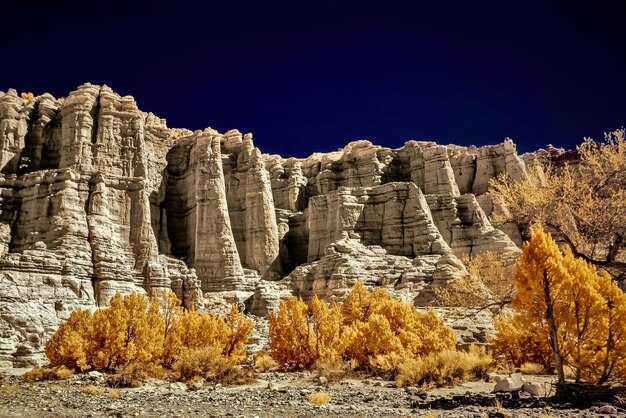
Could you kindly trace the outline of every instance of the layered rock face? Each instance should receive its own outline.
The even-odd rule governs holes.
[[[432,300],[433,290],[466,273],[459,257],[486,251],[517,252],[516,244],[503,232],[492,226],[483,208],[490,210],[486,193],[489,179],[504,172],[516,178],[525,175],[525,167],[510,139],[499,145],[476,148],[412,141],[397,149],[383,148],[366,141],[354,141],[341,150],[300,159],[261,154],[251,137],[234,130],[221,134],[211,128],[197,132],[168,128],[162,119],[139,110],[132,96],[121,97],[109,88],[85,84],[62,100],[45,94],[30,100],[21,99],[13,89],[0,96],[0,367],[28,365],[41,361],[43,343],[73,309],[106,306],[114,293],[140,292],[153,295],[170,288],[189,306],[217,306],[222,301],[243,303],[253,314],[264,315],[292,293],[309,299],[314,294],[327,299],[343,298],[356,280],[387,288],[402,298],[423,306]]]

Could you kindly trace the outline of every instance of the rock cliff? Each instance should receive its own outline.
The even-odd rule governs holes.
[[[0,367],[31,365],[41,361],[43,342],[74,309],[104,307],[115,293],[136,291],[152,295],[164,289],[173,289],[187,306],[213,306],[220,301],[244,303],[251,314],[264,315],[292,293],[308,299],[315,294],[327,299],[342,298],[356,280],[392,289],[399,297],[424,306],[432,300],[433,290],[466,273],[459,257],[486,251],[519,252],[517,246],[506,234],[489,223],[488,179],[505,172],[516,178],[525,174],[525,165],[511,141],[479,148],[410,141],[398,149],[383,148],[368,141],[355,141],[340,150],[299,159],[263,154],[253,143],[252,135],[232,130],[222,134],[209,128],[199,132],[168,128],[164,120],[139,110],[133,97],[119,95],[107,87],[85,84],[61,100],[47,94],[24,100],[12,89],[0,96]]]

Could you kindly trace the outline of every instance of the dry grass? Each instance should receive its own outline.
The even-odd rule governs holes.
[[[107,385],[113,388],[128,387],[136,388],[140,386],[149,378],[161,379],[161,380],[169,378],[170,373],[162,367],[151,363],[142,363],[134,362],[127,365],[116,368],[116,372],[108,376],[107,381]]]
[[[219,381],[233,366],[222,354],[221,349],[216,347],[208,347],[192,350],[187,350],[182,353],[172,365],[172,369],[180,381],[189,381],[197,377],[205,379],[207,381]]]
[[[120,398],[121,394],[121,390],[117,389],[113,389],[108,391],[107,396],[110,399],[116,399]]]
[[[277,362],[265,351],[260,351],[255,358],[255,362],[254,366],[257,371],[262,373],[270,371],[275,370],[278,366]]]
[[[0,387],[0,391],[18,391],[22,389],[18,386],[1,384]]]
[[[100,396],[105,394],[105,392],[103,389],[91,384],[87,385],[80,388],[80,391],[87,394],[96,396]]]
[[[496,397],[493,401],[493,406],[496,410],[497,411],[501,411],[503,406],[503,403],[501,399]]]
[[[493,362],[492,358],[482,347],[471,346],[468,352],[449,350],[413,359],[408,359],[399,365],[399,373],[396,379],[398,387],[409,385],[418,386],[428,386],[433,387],[446,386],[470,380],[479,380],[484,378],[488,372]]]
[[[35,368],[25,373],[21,376],[21,380],[28,382],[32,381],[51,380],[62,380],[70,378],[73,375],[74,371],[64,366],[59,366],[50,368],[48,367]]]
[[[522,373],[530,375],[541,375],[548,374],[548,372],[543,365],[537,363],[527,362],[523,364],[519,368]]]
[[[236,366],[227,358],[223,356],[221,350],[216,347],[207,347],[183,352],[173,364],[172,369],[174,373],[172,377],[179,381],[188,382],[194,382],[199,379],[203,379],[208,382],[219,382],[225,385],[236,385],[248,383],[255,381],[254,370],[250,368]]]
[[[256,382],[257,380],[253,369],[248,367],[233,367],[226,372],[219,380],[223,385],[228,386],[239,385]]]
[[[326,392],[316,392],[318,393],[310,394],[308,397],[309,402],[317,406],[325,405],[329,404],[331,400],[331,396]]]
[[[336,382],[353,375],[352,369],[349,364],[346,364],[340,361],[333,361],[326,359],[319,359],[313,364],[313,369],[314,373],[318,376],[322,376],[326,378],[332,382]]]

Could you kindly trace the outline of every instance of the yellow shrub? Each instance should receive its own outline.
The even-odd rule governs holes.
[[[340,338],[341,318],[341,312],[335,304],[330,308],[323,302],[314,297],[310,308],[299,298],[294,297],[281,304],[277,313],[269,315],[269,327],[271,355],[278,362],[289,369],[304,368],[309,368],[320,358],[339,361],[342,353],[342,346]]]
[[[274,359],[266,352],[262,351],[256,356],[254,365],[256,370],[260,372],[265,372],[270,371],[276,369],[278,365]]]
[[[276,314],[270,315],[270,345],[272,357],[280,364],[288,369],[309,368],[321,361],[331,364],[340,369],[345,361],[378,371],[388,371],[396,368],[402,359],[455,348],[456,336],[432,310],[426,313],[420,313],[410,304],[391,299],[385,290],[379,289],[373,293],[358,282],[340,309],[337,305],[328,306],[314,297],[309,308],[300,298],[291,298],[282,304]]]
[[[222,350],[217,347],[208,347],[206,348],[200,348],[185,350],[172,365],[172,369],[178,376],[178,380],[188,381],[194,378],[202,378],[208,381],[218,380],[234,366],[222,354]]]
[[[392,299],[383,288],[371,293],[361,283],[357,283],[349,297],[342,306],[345,328],[342,338],[345,345],[345,356],[356,360],[363,366],[368,366],[384,371],[394,368],[399,358],[410,358],[454,348],[456,344],[456,337],[451,328],[445,326],[433,310],[423,313],[418,312],[413,305]]]
[[[185,364],[193,363],[198,356],[218,353],[215,362],[222,362],[232,366],[244,362],[247,356],[246,346],[254,323],[233,305],[230,314],[223,319],[211,314],[204,314],[194,311],[184,311],[180,306],[180,302],[173,293],[168,292],[150,300],[136,293],[125,296],[116,295],[111,301],[111,306],[96,312],[92,315],[89,311],[74,312],[66,323],[62,325],[46,344],[46,353],[53,365],[62,365],[71,369],[116,371],[111,381],[111,386],[134,386],[147,378],[168,375],[161,367],[172,368],[176,364],[177,375],[184,376],[191,373]]]
[[[324,392],[318,392],[308,396],[309,401],[313,404],[317,406],[326,405],[330,403],[331,399],[330,395],[328,393]]]
[[[91,312],[87,310],[73,312],[68,320],[60,327],[46,344],[45,351],[48,358],[53,365],[63,365],[71,369],[87,370],[91,367],[87,359],[92,355],[89,351],[90,338],[92,334],[93,320]]]
[[[80,389],[81,392],[92,395],[99,396],[104,395],[105,391],[103,389],[91,384],[88,385],[82,386]]]
[[[89,345],[91,362],[91,367],[96,370],[111,370],[117,366],[134,362],[148,363],[158,361],[162,354],[164,331],[164,322],[157,303],[150,303],[150,300],[135,292],[123,297],[118,294],[111,300],[110,308],[97,311],[93,316],[93,329]]]
[[[195,311],[185,311],[179,316],[173,319],[171,327],[165,340],[164,357],[164,364],[171,365],[181,355],[187,351],[211,347],[215,348],[232,363],[239,363],[245,360],[247,354],[246,345],[254,325],[251,319],[247,319],[234,304],[230,313],[224,320],[212,314],[202,314]]]
[[[25,100],[32,100],[34,98],[34,94],[31,92],[22,92],[21,94],[21,98]]]
[[[120,398],[121,394],[121,391],[118,389],[113,389],[108,392],[107,397],[110,399],[116,399]]]
[[[73,370],[69,369],[62,365],[61,366],[49,368],[45,367],[35,368],[23,374],[20,378],[24,381],[56,380],[62,380],[67,379],[73,375]]]
[[[114,388],[123,387],[139,387],[149,378],[153,378],[163,380],[169,378],[171,374],[168,370],[164,369],[161,365],[152,363],[146,363],[132,362],[127,364],[116,367],[115,373],[109,375],[107,379],[107,385]]]

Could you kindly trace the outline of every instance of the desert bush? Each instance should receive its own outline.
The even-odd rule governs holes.
[[[91,366],[88,360],[88,356],[91,356],[89,344],[92,332],[93,318],[91,312],[87,310],[73,312],[70,317],[51,337],[45,346],[45,352],[52,365],[62,365],[72,369],[88,370]]]
[[[309,368],[320,359],[325,359],[331,361],[340,361],[342,350],[342,343],[340,339],[341,317],[341,312],[336,305],[329,307],[323,302],[314,297],[310,307],[300,298],[292,297],[280,305],[278,312],[269,316],[269,330],[271,355],[279,364],[288,369]]]
[[[107,396],[110,399],[117,399],[121,397],[121,391],[118,389],[113,389],[108,391]]]
[[[180,302],[173,293],[167,292],[151,300],[136,293],[125,296],[116,295],[111,301],[110,307],[99,310],[92,314],[88,311],[75,311],[46,344],[46,353],[53,365],[82,370],[101,370],[115,372],[110,378],[110,385],[116,387],[136,386],[149,377],[189,379],[198,372],[204,379],[223,375],[221,363],[232,367],[245,361],[247,356],[246,344],[251,334],[253,323],[233,305],[230,313],[224,318],[191,310],[182,310]],[[199,357],[209,362],[205,369],[197,370]],[[167,373],[170,368],[175,373]]]
[[[34,99],[34,94],[31,92],[22,92],[21,94],[21,98],[25,100],[30,100]]]
[[[310,394],[308,397],[309,402],[317,406],[325,405],[329,404],[331,400],[331,395],[326,392],[315,392],[317,393]]]
[[[92,384],[87,384],[89,385],[82,386],[80,389],[81,392],[91,395],[97,396],[101,396],[105,394],[105,390]]]
[[[246,356],[246,345],[253,327],[253,322],[245,317],[243,313],[239,312],[238,308],[233,304],[231,311],[225,319],[220,318],[212,314],[202,314],[193,310],[185,311],[175,317],[172,321],[171,327],[166,335],[163,359],[164,364],[168,366],[172,365],[176,359],[187,351],[213,347],[220,351],[224,357],[234,364],[244,361]]]
[[[552,371],[548,369],[544,366],[540,364],[531,362],[525,362],[519,367],[519,371],[524,374],[531,375],[539,375],[548,374],[552,372]]]
[[[456,336],[432,310],[422,314],[411,304],[391,299],[384,289],[370,291],[361,283],[357,283],[349,296],[340,307],[336,305],[329,306],[314,297],[310,307],[299,298],[291,298],[280,305],[277,313],[270,316],[270,347],[272,357],[284,368],[291,369],[316,367],[322,369],[344,371],[354,368],[381,373],[387,373],[397,370],[398,365],[406,359],[455,348]]]
[[[127,364],[136,361],[145,363],[159,361],[162,352],[164,332],[164,322],[157,303],[151,303],[150,300],[137,293],[133,293],[123,297],[118,294],[111,301],[110,307],[96,312],[92,315],[89,311],[75,311],[70,317],[49,340],[45,348],[46,354],[53,365],[63,365],[72,369],[89,370],[112,370],[119,365]]]
[[[345,328],[341,339],[345,347],[344,356],[350,359],[355,359],[362,367],[386,371],[396,367],[399,359],[416,357],[453,348],[456,344],[456,337],[451,328],[445,326],[433,310],[424,313],[418,312],[413,305],[392,299],[384,289],[379,289],[373,292],[367,290],[362,283],[357,283],[342,307]]]
[[[177,380],[186,381],[199,377],[209,381],[214,381],[218,380],[228,372],[234,366],[227,358],[222,355],[222,349],[214,346],[209,347],[186,350],[182,353],[172,365],[172,369],[177,375]]]
[[[155,363],[146,363],[133,362],[116,367],[115,372],[108,375],[106,383],[109,387],[116,388],[133,388],[140,387],[144,382],[150,378],[158,379],[162,380],[169,379],[172,375],[170,371]]]
[[[396,378],[396,383],[398,387],[410,385],[424,385],[435,387],[454,384],[468,380],[479,380],[485,377],[493,362],[492,358],[483,347],[471,346],[468,351],[446,350],[415,358],[407,358],[398,367],[399,372]]]
[[[352,365],[348,362],[340,362],[333,360],[325,359],[321,358],[316,361],[312,367],[312,370],[315,375],[324,377],[331,382],[336,382],[353,375],[353,369],[356,364]]]
[[[277,362],[271,357],[271,355],[264,350],[261,350],[255,357],[254,367],[257,371],[262,373],[270,371],[275,370],[278,366]]]
[[[45,367],[35,368],[25,373],[21,376],[21,380],[26,381],[57,380],[62,380],[70,378],[73,374],[73,370],[69,369],[63,365],[55,367]]]

